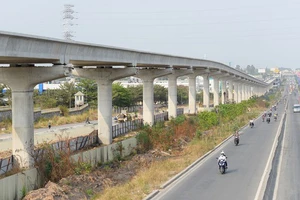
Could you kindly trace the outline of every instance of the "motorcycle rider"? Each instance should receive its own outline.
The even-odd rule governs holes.
[[[239,132],[237,130],[233,135],[235,140],[235,138],[236,138],[239,144]]]
[[[266,111],[262,116],[262,121],[264,122],[267,115]]]
[[[239,138],[239,132],[237,130],[234,134],[234,137]]]
[[[277,120],[278,116],[278,115],[277,111],[274,115],[274,119]]]
[[[228,168],[227,161],[227,157],[224,152],[225,151],[222,151],[218,159],[218,165],[220,161],[220,160],[224,160],[225,162],[226,170]]]
[[[249,122],[250,127],[251,126],[254,126],[254,120],[252,118]]]
[[[273,116],[272,115],[272,110],[270,110],[268,114],[269,117]]]

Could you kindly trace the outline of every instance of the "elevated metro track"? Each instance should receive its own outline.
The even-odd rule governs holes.
[[[147,68],[154,68],[158,69],[165,68],[181,69],[192,68],[195,70],[207,69],[211,71],[219,71],[222,73],[228,73],[231,75],[261,86],[266,87],[266,83],[222,63],[208,60],[169,55],[121,48],[85,43],[74,41],[69,41],[43,37],[14,33],[0,31],[0,64],[8,64],[11,66],[26,66],[31,67],[35,64],[42,63],[51,63],[55,65],[70,65],[74,67],[92,66],[105,67],[119,66]]]

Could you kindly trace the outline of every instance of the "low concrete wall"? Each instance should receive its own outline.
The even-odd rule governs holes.
[[[89,110],[89,105],[87,104],[84,105],[78,108],[70,108],[69,110],[69,114],[72,115],[77,115],[81,114],[86,111]]]
[[[61,113],[59,108],[54,108],[56,109],[40,110],[34,110],[34,121],[36,121],[41,118],[51,118],[55,116],[61,116]],[[12,117],[12,110],[9,108],[3,108],[5,109],[0,109],[0,122],[6,119],[11,119]],[[86,104],[79,108],[70,108],[69,110],[69,114],[72,115],[76,115],[81,114],[89,109],[89,105]]]
[[[42,117],[45,118],[51,118],[57,116],[61,116],[60,110],[58,107],[57,109],[47,110],[42,110],[40,113],[40,115],[35,115],[34,118],[36,120]]]
[[[11,119],[12,113],[12,112],[10,108],[4,108],[6,109],[1,109],[0,112],[0,121],[2,121],[6,119]]]
[[[41,179],[36,169],[34,168],[0,179],[0,200],[22,199],[23,195],[30,191],[38,188],[42,186]],[[102,163],[113,160],[116,153],[118,153],[117,149],[119,149],[119,143],[115,143],[110,145],[98,147],[93,149],[82,152],[77,153],[71,156],[74,162],[84,162],[89,163],[93,166],[95,166],[99,163]],[[131,138],[121,141],[122,146],[122,156],[130,155],[133,149],[137,146],[137,142],[136,138]]]
[[[27,192],[35,189],[41,186],[41,183],[40,178],[36,169],[34,168],[6,177],[0,180],[0,199],[3,200],[22,199],[22,198]]]

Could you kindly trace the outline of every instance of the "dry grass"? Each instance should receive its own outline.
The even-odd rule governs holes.
[[[35,128],[43,128],[48,126],[49,121],[50,121],[52,126],[74,123],[83,122],[89,117],[89,120],[96,120],[97,118],[97,110],[94,110],[92,109],[80,115],[61,116],[56,116],[50,119],[42,119],[35,123]]]

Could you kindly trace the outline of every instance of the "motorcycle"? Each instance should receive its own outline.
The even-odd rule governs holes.
[[[265,116],[263,114],[262,118],[262,122],[266,121],[265,120]]]
[[[219,167],[219,170],[221,174],[225,174],[226,170],[226,166],[225,161],[226,160],[222,159],[221,160],[220,159],[218,163]]]
[[[277,121],[277,116],[274,116],[274,120]]]
[[[237,147],[239,143],[239,137],[235,136],[237,137],[234,137],[234,143]]]
[[[267,118],[267,122],[269,125],[270,121],[270,117]]]
[[[251,123],[249,124],[252,129],[254,127],[254,123],[253,122],[249,122]]]

